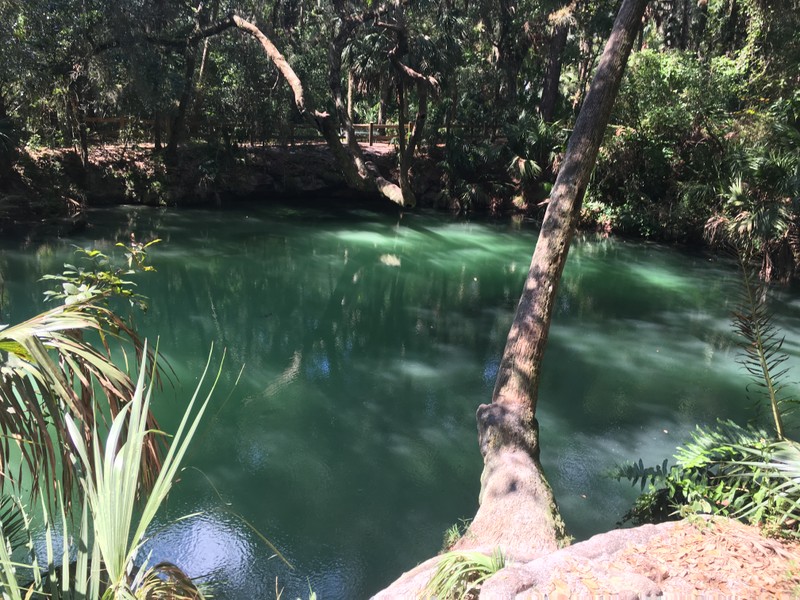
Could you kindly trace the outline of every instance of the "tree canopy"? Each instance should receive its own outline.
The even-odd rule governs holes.
[[[196,3],[137,0],[128,3],[1,0],[0,9],[0,182],[7,181],[20,147],[72,146],[86,162],[91,146],[105,142],[148,141],[174,161],[185,144],[202,144],[231,154],[246,145],[282,143],[305,137],[327,142],[349,187],[411,207],[426,193],[423,180],[437,180],[436,191],[422,200],[465,210],[513,206],[539,214],[557,174],[564,148],[620,2],[608,0],[347,1],[217,0]],[[637,34],[630,66],[602,145],[581,217],[584,224],[606,230],[671,240],[699,241],[705,235],[714,242],[748,239],[763,262],[763,277],[785,279],[793,274],[798,255],[795,239],[798,190],[798,61],[800,53],[798,0],[663,0],[650,3]],[[372,165],[359,149],[354,123],[392,123],[389,136],[398,147],[396,167],[391,173]],[[426,168],[413,168],[421,154],[433,160]]]

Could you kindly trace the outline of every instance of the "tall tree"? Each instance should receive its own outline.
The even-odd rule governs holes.
[[[633,43],[640,26],[647,0],[624,0],[569,141],[565,157],[552,191],[527,278],[502,358],[491,404],[479,407],[477,415],[480,447],[484,460],[480,506],[468,533],[458,544],[458,548],[478,548],[489,551],[498,546],[511,556],[554,551],[561,542],[565,532],[552,492],[543,474],[539,460],[538,422],[535,417],[542,363],[558,286],[578,219],[581,205]]]
[[[550,31],[547,59],[545,68],[539,112],[543,120],[547,122],[553,121],[558,100],[559,86],[563,62],[569,32],[573,19],[571,4],[553,12],[549,17]]]

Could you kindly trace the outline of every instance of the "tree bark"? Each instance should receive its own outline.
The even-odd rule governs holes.
[[[0,190],[4,189],[9,185],[12,178],[13,170],[13,166],[17,158],[17,140],[12,132],[6,139],[0,140]],[[0,131],[4,128],[10,132],[13,131],[13,125],[7,111],[7,106],[3,92],[0,89]]]
[[[554,26],[549,45],[547,62],[543,84],[541,100],[539,109],[540,115],[545,122],[552,122],[558,98],[564,51],[566,46],[569,29],[569,22],[565,20]]]
[[[388,52],[388,58],[395,72],[398,95],[399,179],[400,187],[404,205],[413,206],[417,203],[410,179],[410,168],[417,148],[421,140],[427,117],[427,103],[429,91],[439,94],[439,83],[435,78],[421,74],[405,64],[400,58],[409,52],[408,34],[402,14],[398,14],[394,23],[377,22],[378,26],[393,32],[396,38],[395,46]],[[410,140],[406,144],[406,133],[408,118],[408,89],[417,88],[418,107]]]
[[[348,117],[352,122],[353,118],[354,89],[355,84],[354,82],[355,78],[352,69],[348,71],[348,78],[347,101],[347,111]]]
[[[535,417],[542,360],[548,335],[554,301],[578,218],[582,201],[611,112],[647,0],[624,0],[569,141],[565,157],[552,191],[529,271],[500,365],[491,404],[480,406],[477,413],[480,447],[484,460],[480,506],[469,531],[456,547],[460,549],[473,548],[488,551],[499,546],[510,556],[529,556],[553,551],[563,542],[564,530],[552,492],[542,472],[539,460],[538,424]]]
[[[240,30],[255,38],[261,45],[267,55],[290,86],[296,107],[303,117],[317,128],[325,139],[345,177],[350,185],[361,191],[373,190],[393,202],[405,207],[407,203],[400,187],[382,177],[373,166],[366,162],[355,137],[354,129],[347,113],[347,108],[342,96],[341,85],[341,55],[344,44],[352,32],[363,20],[354,19],[345,21],[331,45],[329,56],[329,86],[336,110],[336,115],[314,110],[307,102],[302,83],[288,62],[267,36],[254,25],[234,14],[230,20]],[[344,129],[345,145],[341,143],[339,125]]]
[[[194,75],[195,71],[197,50],[195,44],[187,44],[184,54],[184,80],[183,87],[179,101],[177,112],[172,121],[166,152],[166,160],[173,161],[177,159],[177,154],[178,146],[182,141],[186,124],[186,116],[194,94]]]

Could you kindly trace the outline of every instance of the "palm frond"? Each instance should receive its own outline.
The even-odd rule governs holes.
[[[8,543],[12,550],[22,546],[28,542],[27,528],[28,524],[27,520],[27,516],[20,501],[15,496],[9,495],[3,495],[0,499],[0,530]]]
[[[83,437],[84,424],[77,422],[67,413],[63,417],[77,456],[81,492],[75,505],[68,508],[56,484],[56,503],[47,503],[42,496],[39,501],[44,533],[44,556],[33,555],[32,564],[14,563],[11,558],[9,539],[6,530],[0,530],[0,589],[3,599],[39,598],[97,600],[113,598],[117,600],[156,599],[185,600],[203,600],[203,595],[186,574],[173,564],[163,562],[149,567],[147,560],[134,563],[148,528],[171,488],[181,461],[207,407],[214,386],[203,399],[199,393],[209,369],[208,363],[194,395],[188,406],[149,498],[141,506],[142,458],[146,439],[154,434],[147,425],[153,381],[146,382],[147,364],[143,358],[132,398],[114,418],[105,435],[99,428],[103,420],[95,418],[92,425],[92,442],[87,444]],[[72,508],[78,508],[81,516],[77,531],[72,531]],[[24,520],[24,533],[30,541],[30,522]],[[33,579],[27,584],[20,584],[32,575]]]
[[[116,417],[128,402],[135,387],[129,375],[112,362],[109,340],[121,341],[123,336],[132,341],[137,358],[152,364],[153,353],[146,351],[135,332],[112,311],[92,300],[55,307],[22,323],[0,329],[0,400],[4,408],[0,413],[0,485],[7,481],[19,489],[27,472],[34,496],[43,489],[52,500],[53,481],[60,479],[64,490],[72,490],[74,482],[70,461],[71,444],[66,431],[65,415],[69,414],[83,424],[82,439],[88,444],[92,443],[92,428],[97,414],[101,419]],[[159,467],[163,443],[148,439],[142,458],[145,487],[152,485]],[[21,457],[16,473],[8,472],[13,460],[13,451]],[[152,416],[148,416],[148,427],[156,429],[157,425]],[[100,341],[94,345],[89,342],[92,336]]]
[[[754,522],[760,522],[764,514],[769,513],[776,517],[780,526],[791,520],[795,530],[800,522],[800,444],[790,440],[779,440],[757,446],[736,446],[737,459],[720,463],[720,478],[726,479],[730,488],[738,491],[738,498],[731,497],[731,504],[734,509],[733,516],[745,518]],[[742,489],[753,489],[755,493],[741,494]]]
[[[143,456],[148,440],[153,433],[148,426],[149,407],[153,388],[152,378],[148,385],[145,381],[146,365],[142,362],[138,381],[131,401],[114,417],[103,448],[100,443],[86,444],[82,432],[85,426],[78,423],[69,415],[65,415],[65,423],[84,473],[81,481],[94,528],[94,539],[105,570],[108,574],[110,588],[125,595],[146,580],[155,585],[149,574],[154,568],[144,568],[132,583],[128,577],[139,549],[144,542],[146,531],[172,487],[179,467],[209,402],[220,373],[205,398],[198,401],[201,387],[207,376],[211,358],[209,354],[209,360],[186,410],[143,508],[138,512],[136,502],[141,484]],[[93,438],[98,439],[96,418],[93,427]]]

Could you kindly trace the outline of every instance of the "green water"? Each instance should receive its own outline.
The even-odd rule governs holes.
[[[478,404],[489,400],[497,366],[535,240],[535,229],[513,222],[464,222],[437,215],[376,213],[363,209],[245,207],[222,212],[117,209],[92,215],[95,226],[80,237],[46,243],[8,239],[0,241],[1,321],[19,320],[42,308],[40,275],[60,270],[75,243],[108,248],[134,230],[141,241],[156,235],[164,240],[151,254],[158,272],[141,280],[140,291],[151,298],[151,310],[137,320],[148,337],[160,336],[160,347],[176,371],[180,383],[162,392],[156,409],[167,428],[174,423],[212,345],[228,354],[212,413],[189,458],[189,464],[152,541],[153,559],[174,561],[192,575],[215,579],[217,599],[275,598],[276,578],[285,598],[307,596],[309,584],[324,600],[365,598],[439,549],[445,528],[475,512],[481,467],[474,416]],[[565,272],[546,354],[539,410],[543,463],[572,534],[580,539],[615,526],[636,492],[604,476],[614,464],[633,457],[660,463],[696,424],[721,417],[745,419],[750,414],[728,320],[737,290],[737,274],[732,264],[655,245],[591,239],[576,240]],[[798,363],[798,301],[784,291],[772,302],[794,363]],[[242,519],[269,538],[295,568],[284,566]],[[202,514],[174,524],[172,519],[195,511]],[[232,385],[243,364],[245,369],[237,388]]]

